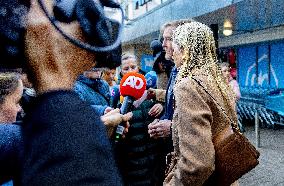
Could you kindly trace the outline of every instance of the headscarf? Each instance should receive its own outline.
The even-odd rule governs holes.
[[[226,82],[223,76],[219,66],[217,64],[217,60],[215,43],[213,33],[208,26],[204,24],[193,21],[195,22],[188,23],[178,26],[173,34],[173,41],[183,52],[182,60],[182,64],[180,67],[179,72],[177,76],[176,83],[180,82],[184,78],[188,77],[190,78],[196,74],[194,73],[201,72],[208,77],[209,83],[215,84],[220,91],[223,97],[226,101],[229,107],[232,108],[234,107],[234,94]]]

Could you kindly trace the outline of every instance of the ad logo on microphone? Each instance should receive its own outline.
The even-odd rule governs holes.
[[[139,99],[143,94],[146,89],[146,80],[145,78],[142,74],[130,72],[126,74],[125,74],[122,79],[120,85],[120,92],[122,96],[130,96],[134,98],[135,98],[135,100]]]
[[[144,84],[143,80],[139,77],[133,76],[128,76],[124,83],[123,82],[122,86],[129,86],[136,89],[141,89],[144,85]]]

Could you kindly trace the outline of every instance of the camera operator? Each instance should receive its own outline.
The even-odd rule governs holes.
[[[16,180],[17,185],[122,185],[122,181],[115,163],[112,149],[103,124],[99,115],[86,103],[80,100],[79,96],[73,91],[73,86],[77,76],[86,70],[98,64],[94,62],[97,55],[74,45],[64,38],[52,25],[39,7],[37,0],[32,0],[30,6],[26,19],[25,45],[24,46],[27,59],[26,68],[29,77],[36,89],[37,96],[25,118],[21,131],[23,136],[24,148],[23,158],[21,166],[21,170],[15,170],[15,172],[19,171],[20,176]],[[68,24],[60,23],[62,30],[69,35],[73,36],[80,40],[86,40],[77,21],[74,21]],[[104,123],[113,125],[128,120],[129,116],[121,115],[116,109],[111,115],[103,116],[102,119]],[[51,10],[53,1],[43,0],[50,11]],[[7,18],[5,23],[1,22],[1,27],[10,26],[9,18]],[[8,48],[1,47],[1,53]],[[5,6],[10,6],[4,2],[1,2]],[[1,30],[4,34],[8,30]]]

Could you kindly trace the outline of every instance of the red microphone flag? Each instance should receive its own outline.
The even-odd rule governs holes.
[[[138,73],[130,72],[128,73],[126,73],[122,78],[120,84],[120,93],[123,97],[127,96],[131,96],[132,97],[136,100],[142,97],[143,94],[146,89],[146,80],[144,76],[144,75]]]

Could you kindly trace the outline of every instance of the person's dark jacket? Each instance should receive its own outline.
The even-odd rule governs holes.
[[[176,67],[174,67],[171,72],[167,87],[165,104],[164,108],[164,112],[163,114],[160,118],[160,120],[171,120],[173,119],[174,109],[174,95],[173,88],[175,84],[175,81],[178,71]],[[164,138],[164,143],[161,145],[163,149],[164,155],[165,156],[173,151],[173,143],[171,133],[169,137]],[[166,159],[166,157],[163,158]]]
[[[122,185],[122,181],[115,163],[111,146],[104,127],[97,113],[86,102],[82,101],[76,93],[72,91],[55,91],[39,95],[36,99],[30,113],[27,113],[22,129],[24,145],[24,154],[21,179],[21,185],[74,185],[78,186],[82,185],[86,185],[95,186],[93,185],[103,186]]]
[[[32,101],[36,96],[36,93],[34,89],[32,88],[24,88],[22,97],[20,101],[20,104],[24,111],[27,112],[28,112],[30,105]]]
[[[166,96],[165,111],[161,118],[160,118],[161,120],[164,119],[172,120],[174,112],[174,97],[173,88],[175,84],[175,81],[178,71],[176,67],[174,67],[171,72],[171,74],[168,82]]]
[[[25,114],[30,108],[31,103],[36,96],[36,93],[34,89],[32,88],[24,88],[22,97],[20,101],[20,104],[22,108],[22,111],[18,113],[17,117],[17,121],[20,122],[22,121]]]
[[[81,75],[76,82],[74,88],[75,92],[79,95],[81,99],[85,101],[99,112],[100,115],[103,115],[105,110],[109,105],[110,107],[110,90],[109,86],[107,82],[101,79],[90,79],[82,75]]]
[[[154,118],[148,115],[148,112],[155,103],[149,100],[145,100],[139,107],[133,110],[133,117],[130,122],[129,130],[124,139],[119,143],[117,147],[118,157],[118,164],[120,168],[126,186],[138,185],[143,186],[157,185],[161,185],[164,179],[163,163],[164,157],[162,156],[161,149],[162,139],[154,139],[149,137],[148,130],[148,124],[152,122]]]
[[[23,145],[21,131],[21,126],[17,124],[0,124],[0,185],[7,181],[12,180],[16,181],[15,179],[19,176],[21,157],[23,150]]]

